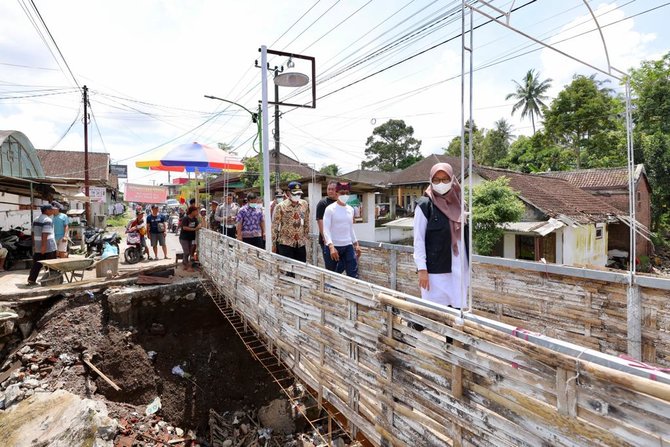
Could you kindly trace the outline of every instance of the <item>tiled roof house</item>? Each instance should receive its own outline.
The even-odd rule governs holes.
[[[525,174],[501,169],[476,166],[473,175],[473,184],[504,177],[508,178],[510,187],[518,193],[520,199],[526,204],[526,213],[521,222],[506,224],[504,238],[495,254],[503,257],[538,261],[544,259],[549,262],[571,265],[588,265],[605,266],[608,260],[608,229],[610,224],[618,221],[618,217],[623,212],[598,197],[592,195],[564,179],[530,174]]]
[[[627,167],[616,167],[614,168],[602,168],[573,171],[563,171],[543,173],[540,176],[563,179],[620,210],[624,216],[629,214],[628,171]],[[640,230],[644,233],[651,225],[651,189],[643,164],[638,164],[635,169],[633,178],[636,192],[635,197],[635,220],[645,226]],[[628,225],[622,223],[618,225],[612,225],[609,232],[609,247],[627,251],[630,245]],[[639,233],[636,240],[636,254],[647,255],[651,252],[651,242]]]

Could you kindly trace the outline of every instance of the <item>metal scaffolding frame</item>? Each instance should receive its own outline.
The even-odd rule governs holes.
[[[628,354],[636,359],[641,360],[641,310],[640,295],[633,286],[636,284],[636,238],[637,226],[635,208],[635,170],[633,140],[633,131],[630,81],[624,72],[611,65],[607,43],[597,18],[587,0],[582,0],[597,27],[602,42],[608,68],[603,68],[583,60],[533,36],[512,25],[511,20],[515,1],[512,1],[507,10],[494,6],[492,0],[461,0],[461,174],[461,182],[465,177],[465,126],[467,122],[471,123],[468,129],[468,174],[469,180],[468,211],[472,211],[472,179],[473,137],[472,133],[473,113],[473,83],[474,60],[473,15],[477,13],[523,37],[533,42],[609,77],[625,84],[625,111],[627,146],[627,159],[629,202],[629,239],[630,247],[628,281],[630,286],[628,296]],[[472,275],[471,262],[467,262],[468,275],[461,278],[461,296],[464,297],[467,288],[468,312],[472,311],[472,290],[471,283]],[[472,213],[465,210],[465,203],[461,199],[461,215],[468,217],[469,235],[470,241],[472,236]],[[465,78],[468,74],[468,104],[469,112],[467,121],[465,115],[466,97]],[[461,241],[465,236],[465,226],[461,224]],[[466,267],[466,258],[462,256],[462,272]],[[469,247],[469,259],[472,259],[472,243]],[[466,52],[468,56],[469,64],[466,72]],[[469,39],[466,45],[466,36],[469,32]]]

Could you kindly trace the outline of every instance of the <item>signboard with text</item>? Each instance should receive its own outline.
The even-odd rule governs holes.
[[[127,183],[125,186],[124,200],[128,202],[145,203],[165,203],[168,192],[166,187],[145,185],[131,184]]]
[[[128,178],[127,169],[127,165],[110,164],[110,174],[114,174],[115,175],[119,178]]]
[[[91,202],[105,202],[106,200],[106,188],[102,187],[90,187],[89,190],[89,195]]]

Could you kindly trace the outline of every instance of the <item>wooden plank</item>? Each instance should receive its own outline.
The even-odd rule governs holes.
[[[97,374],[115,390],[120,392],[121,388],[117,385],[86,358],[82,358],[83,362],[93,371]]]

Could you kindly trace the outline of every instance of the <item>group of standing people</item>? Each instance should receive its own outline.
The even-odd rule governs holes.
[[[462,215],[461,210],[462,191],[451,166],[446,163],[438,163],[431,169],[428,188],[415,206],[414,223],[414,258],[418,275],[418,283],[423,299],[455,308],[463,308],[467,278],[468,244],[461,236]],[[242,206],[235,203],[233,193],[228,193],[223,204],[212,200],[209,218],[193,202],[179,220],[179,239],[183,252],[183,262],[185,270],[191,270],[196,247],[197,233],[201,228],[208,228],[260,248],[265,248],[266,231],[260,198],[254,193],[248,193]],[[352,187],[346,182],[330,181],[327,186],[326,195],[316,206],[316,217],[319,233],[319,243],[326,269],[359,278],[358,261],[361,255],[361,249],[354,230],[354,210],[348,203]],[[303,195],[301,182],[289,182],[286,192],[278,191],[271,208],[273,252],[306,263],[306,250],[310,234],[310,208]],[[28,285],[35,285],[42,266],[40,261],[68,256],[68,238],[69,220],[62,205],[57,202],[41,205],[41,214],[32,222],[33,264],[28,277]],[[137,209],[135,219],[128,224],[127,231],[138,231],[147,259],[158,259],[158,245],[162,247],[163,258],[168,259],[166,236],[169,221],[167,216],[159,212],[158,205],[152,205],[150,215],[146,216],[142,208]],[[153,251],[152,258],[144,239],[148,234]]]
[[[33,263],[27,281],[28,285],[33,286],[37,284],[37,278],[43,266],[40,261],[59,258],[64,258],[68,256],[68,241],[69,219],[65,212],[65,206],[55,201],[47,204],[41,205],[40,209],[41,213],[32,223],[31,227],[33,246]]]

